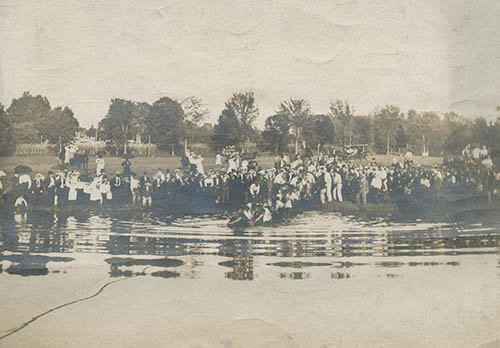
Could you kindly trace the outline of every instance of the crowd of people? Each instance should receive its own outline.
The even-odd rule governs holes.
[[[96,158],[96,173],[92,176],[87,169],[82,171],[67,169],[42,174],[18,173],[12,177],[12,191],[15,210],[26,210],[29,205],[57,206],[78,205],[97,205],[123,207],[140,206],[146,208],[154,207],[170,209],[179,213],[204,213],[230,211],[238,211],[231,224],[275,223],[288,219],[296,213],[314,206],[326,205],[330,202],[349,202],[360,205],[373,204],[400,204],[413,201],[439,204],[445,195],[484,194],[489,201],[499,190],[500,176],[495,171],[493,166],[471,157],[464,157],[441,166],[427,167],[414,165],[412,159],[407,157],[402,164],[395,159],[392,165],[380,165],[373,159],[369,161],[340,160],[336,155],[303,156],[276,156],[273,168],[262,169],[255,159],[249,159],[236,152],[217,158],[215,168],[205,170],[199,156],[188,152],[189,165],[181,169],[159,169],[154,173],[136,174],[132,169],[132,162],[127,157],[122,164],[122,170],[111,175],[106,173],[104,157]]]

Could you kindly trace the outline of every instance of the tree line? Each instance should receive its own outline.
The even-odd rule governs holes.
[[[233,94],[226,102],[214,126],[205,122],[210,112],[199,99],[193,96],[180,99],[163,97],[151,104],[118,98],[112,99],[107,112],[96,128],[92,127],[86,131],[88,135],[104,140],[116,147],[118,153],[129,153],[128,144],[130,140],[154,144],[162,151],[174,151],[192,143],[203,144],[216,151],[228,146],[235,146],[244,152],[249,152],[250,148],[273,153],[300,152],[305,144],[313,149],[328,146],[342,146],[354,144],[368,144],[373,152],[382,153],[402,152],[409,149],[416,153],[428,153],[432,155],[457,154],[468,144],[484,145],[495,151],[500,151],[500,116],[495,122],[488,122],[482,117],[472,119],[450,112],[442,114],[412,110],[403,113],[398,106],[390,105],[379,108],[367,115],[358,115],[353,104],[343,100],[331,101],[328,112],[322,114],[314,113],[308,101],[300,98],[283,100],[277,106],[274,113],[266,118],[263,130],[256,129],[255,123],[260,114],[254,93],[247,91]],[[40,95],[34,96],[26,91],[20,98],[14,99],[6,110],[0,104],[0,153],[5,154],[11,153],[16,144],[47,142],[51,144],[65,143],[74,139],[77,131],[82,130],[70,107],[51,107],[47,98]]]
[[[34,96],[25,91],[21,97],[12,100],[11,105],[5,110],[4,106],[0,104],[0,154],[4,155],[13,153],[16,144],[39,144],[45,142],[52,144],[65,143],[74,139],[76,132],[79,128],[79,123],[71,109],[66,106],[64,108],[59,106],[52,108],[49,101],[46,97],[40,95]]]

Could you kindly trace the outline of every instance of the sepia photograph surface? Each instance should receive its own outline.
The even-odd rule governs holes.
[[[315,1],[143,0],[0,0],[0,347],[75,348],[85,347],[252,348],[450,347],[500,348],[500,2],[456,0],[319,0]]]

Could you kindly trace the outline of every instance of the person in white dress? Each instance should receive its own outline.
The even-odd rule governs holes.
[[[111,185],[107,178],[103,178],[102,184],[100,185],[101,199],[101,205],[105,199],[106,202],[107,201],[112,199]]]
[[[203,161],[203,157],[202,157],[198,155],[194,158],[192,163],[195,165],[198,172],[199,173],[203,175],[204,175],[204,169],[202,161]]]
[[[75,144],[67,144],[69,145],[65,146],[65,156],[64,163],[66,164],[70,164],[70,160],[75,157],[74,156],[78,149]]]
[[[227,172],[229,173],[233,171],[237,171],[237,165],[235,157],[231,157],[228,161],[228,167]]]
[[[69,189],[68,194],[68,201],[76,201],[77,199],[78,193],[77,189],[81,186],[79,184],[78,173],[72,173],[69,177],[69,178],[66,185]]]
[[[94,202],[98,201],[102,204],[102,195],[101,191],[102,177],[97,177],[92,181],[91,185],[90,200]]]
[[[98,176],[102,174],[105,170],[105,162],[104,158],[100,157],[97,157],[96,160],[96,175]]]

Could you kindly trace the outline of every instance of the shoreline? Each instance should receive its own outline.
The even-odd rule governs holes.
[[[458,219],[477,220],[488,223],[500,221],[500,197],[495,196],[490,203],[485,196],[467,196],[448,201],[444,200],[440,203],[411,201],[401,201],[397,203],[368,203],[364,205],[353,203],[349,201],[340,202],[334,201],[322,205],[318,202],[302,202],[299,208],[295,208],[290,220],[304,212],[313,211],[320,213],[339,213],[372,220],[391,218],[396,221],[432,221],[436,219],[453,222]],[[162,213],[173,221],[179,218],[205,216],[230,218],[240,211],[242,207],[233,208],[229,207],[197,207],[192,205],[175,209],[171,205],[146,207],[128,205],[122,206],[115,204],[104,204],[106,205],[78,203],[61,206],[52,206],[48,207],[41,204],[31,204],[25,213],[60,213],[65,214],[84,213]],[[0,216],[11,217],[16,214],[13,208],[7,209],[0,207]],[[288,220],[276,222],[271,222],[270,225],[277,226],[286,224]]]

